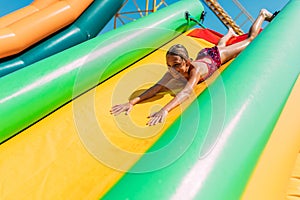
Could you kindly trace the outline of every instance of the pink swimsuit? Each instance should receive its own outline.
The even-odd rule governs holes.
[[[218,46],[215,46],[211,48],[205,48],[203,49],[199,52],[197,57],[195,61],[193,62],[201,62],[206,64],[208,69],[208,73],[198,81],[201,82],[202,82],[211,76],[221,65],[221,60],[219,51],[217,47]],[[204,58],[207,58],[211,60],[211,63],[204,61]]]

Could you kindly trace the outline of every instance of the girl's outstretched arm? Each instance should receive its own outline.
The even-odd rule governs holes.
[[[126,116],[131,111],[134,105],[144,100],[148,99],[152,97],[163,89],[168,82],[172,79],[172,76],[167,72],[158,83],[148,89],[143,93],[137,97],[136,97],[128,102],[123,104],[119,104],[112,107],[110,111],[111,114],[116,115],[121,114],[119,113],[125,112]]]
[[[172,100],[159,111],[150,115],[149,117],[150,119],[147,125],[152,126],[157,124],[158,123],[162,123],[165,119],[168,113],[173,109],[189,98],[192,93],[194,88],[197,84],[200,79],[202,72],[201,74],[200,70],[194,69],[195,70],[191,71],[191,76],[186,85]]]

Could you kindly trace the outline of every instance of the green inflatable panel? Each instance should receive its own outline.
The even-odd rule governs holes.
[[[235,200],[240,198],[261,153],[266,144],[293,85],[300,72],[300,40],[299,36],[300,30],[299,21],[300,0],[292,0],[287,5],[260,35],[249,45],[208,89],[203,92],[198,98],[164,134],[160,139],[137,163],[102,199],[166,199]]]
[[[146,17],[140,19],[69,49],[8,75],[0,79],[0,141],[2,142],[61,106],[121,70],[148,54],[196,24],[192,22],[188,22],[185,17],[185,12],[188,11],[191,15],[199,18],[203,9],[201,3],[197,0],[184,0],[173,4],[154,13]]]

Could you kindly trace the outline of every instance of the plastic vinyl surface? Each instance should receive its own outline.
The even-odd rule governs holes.
[[[77,96],[105,80],[111,76],[164,44],[196,24],[188,24],[185,18],[184,14],[187,10],[192,14],[199,17],[203,8],[201,4],[198,0],[184,0],[173,4],[150,15],[123,26],[119,28],[71,48],[34,64],[0,79],[0,105],[1,109],[0,118],[3,119],[0,123],[0,141],[3,141],[13,135],[35,122]],[[18,110],[18,113],[11,111]],[[148,39],[155,38],[155,40]]]
[[[0,18],[0,28],[3,28],[7,26],[12,24],[12,23],[16,22],[21,19],[33,14],[50,5],[58,1],[59,0],[45,0],[43,1],[39,0],[35,0],[29,5],[13,12],[6,15]]]
[[[61,186],[52,190],[60,196],[77,194],[85,190],[100,194],[109,191],[103,199],[120,199],[124,198],[139,199],[171,198],[176,199],[239,199],[262,151],[266,144],[293,85],[299,73],[299,66],[298,53],[296,49],[299,44],[297,25],[297,15],[299,8],[299,1],[290,1],[287,6],[249,47],[199,96],[197,100],[190,105],[177,120],[164,130],[162,138],[159,134],[150,135],[143,129],[134,133],[144,133],[156,142],[145,154],[159,150],[171,141],[176,140],[166,152],[154,160],[144,155],[134,167],[130,167],[138,158],[130,159],[126,157],[112,156],[108,157],[120,159],[116,161],[117,167],[128,167],[130,172],[148,172],[135,174],[128,173],[110,190],[104,187],[112,186],[117,181],[105,182],[101,182],[102,186],[96,185],[92,188],[85,182],[103,180],[103,175],[95,175],[104,168],[98,168],[99,164],[95,159],[95,150],[102,146],[96,144],[98,134],[93,134],[95,118],[101,124],[101,128],[106,127],[105,120],[114,120],[108,113],[109,105],[127,100],[120,90],[126,93],[126,88],[118,87],[126,79],[126,75],[121,73],[107,80],[116,80],[116,84],[109,83],[107,93],[102,91],[97,93],[98,88],[77,98],[72,105],[68,104],[27,129],[22,133],[1,145],[1,157],[8,158],[0,166],[3,179],[7,185],[2,190],[3,196],[23,194],[38,197],[46,194],[41,191],[52,191],[46,189],[61,183],[67,190],[61,191]],[[114,126],[104,132],[110,135],[112,141],[120,141],[119,145],[129,152],[131,147],[139,147],[138,152],[142,153],[154,143],[144,140],[139,144],[133,143],[130,136],[128,143],[123,142],[127,136],[115,134],[114,130],[124,126],[128,128],[129,124],[122,115],[120,119],[115,119]],[[138,109],[146,115],[155,108],[152,102],[142,105],[147,110]],[[150,71],[142,73],[148,75],[153,73],[153,63],[157,62],[154,57],[145,57],[151,59]],[[106,172],[104,177],[117,177],[117,180],[124,174],[115,175]],[[170,158],[180,156],[168,165],[161,165]],[[44,103],[50,98],[44,93],[40,93],[44,99],[38,99]],[[133,73],[133,78],[141,78],[144,84],[146,78]],[[146,122],[143,117],[136,127],[140,128]],[[40,152],[43,156],[32,157],[33,151]],[[132,113],[133,119],[141,119],[141,113],[136,115]],[[25,192],[16,194],[14,186]],[[67,183],[70,179],[65,177],[74,177],[77,181]],[[156,171],[149,171],[157,168],[157,164],[164,167]],[[137,86],[129,86],[134,90],[143,89]],[[111,149],[111,155],[115,155],[115,149]],[[110,73],[105,73],[103,77],[108,78]],[[9,96],[13,100],[20,92],[15,95]],[[123,60],[121,55],[118,60],[126,61],[129,57]],[[91,143],[82,142],[89,138]],[[57,181],[56,175],[64,180]],[[48,77],[43,79],[47,81],[53,80]],[[81,173],[73,173],[76,168]],[[5,81],[9,80],[11,76],[6,76]],[[287,27],[296,27],[292,31]],[[39,141],[45,141],[41,147]],[[78,140],[78,133],[83,133]],[[22,163],[21,167],[14,163]],[[99,86],[105,86],[106,81]],[[51,151],[46,154],[42,151]],[[41,171],[35,168],[42,167]],[[66,73],[69,68],[64,68]],[[83,168],[78,163],[84,164]],[[4,119],[10,116],[6,114]],[[124,129],[120,130],[124,135]],[[85,195],[91,198],[95,196]],[[68,87],[67,83],[62,86]],[[86,150],[92,153],[87,154]],[[22,72],[30,69],[26,68]],[[18,111],[23,107],[18,107]],[[73,193],[68,192],[72,189]]]
[[[240,199],[248,181],[267,142],[300,71],[299,52],[298,48],[300,44],[298,20],[300,4],[299,0],[292,0],[287,5],[253,42],[249,45],[211,85],[183,112],[181,120],[177,120],[167,129],[162,137],[150,148],[149,152],[155,151],[163,147],[171,141],[180,136],[179,142],[171,148],[163,156],[152,159],[142,157],[130,170],[133,171],[165,161],[171,156],[180,153],[184,145],[188,142],[187,138],[195,135],[193,142],[181,157],[169,166],[153,172],[135,174],[127,173],[107,194],[104,199],[154,199],[167,197],[167,199]]]
[[[74,23],[66,28],[56,33],[51,37],[40,42],[34,45],[30,48],[25,50],[18,55],[9,57],[10,58],[0,60],[0,77],[8,74],[19,69],[27,66],[33,63],[64,50],[71,47],[83,42],[96,36],[119,9],[122,5],[124,1],[122,0],[95,0]]]
[[[299,76],[284,107],[277,122],[270,138],[248,183],[243,195],[242,199],[250,199],[248,200],[257,199],[285,199],[289,193],[288,188],[289,179],[292,173],[300,148],[300,129],[299,118],[300,108],[299,104],[300,100],[300,79]]]
[[[66,1],[62,0],[53,3],[49,1],[44,2],[49,5],[37,11],[38,7],[33,7],[37,4],[39,5],[38,1],[34,1],[33,5],[25,8],[15,12],[17,12],[16,17],[13,13],[8,15],[13,17],[7,17],[8,22],[7,26],[0,28],[0,58],[6,57],[20,52],[33,44],[50,35],[60,29],[68,25],[74,21],[94,0],[86,0],[82,1],[74,0],[70,0]],[[15,16],[18,20],[13,22],[10,18],[14,18]],[[23,10],[26,13],[22,14]],[[40,0],[41,3],[44,0]]]
[[[36,123],[4,143],[0,145],[0,171],[1,183],[0,199],[100,199],[153,144],[159,139],[187,105],[177,108],[171,112],[164,124],[152,127],[146,126],[147,116],[152,112],[171,100],[172,96],[168,94],[161,94],[145,102],[136,105],[128,117],[123,115],[113,117],[109,112],[112,105],[118,103],[126,102],[130,96],[140,93],[160,79],[167,69],[165,62],[165,55],[168,48],[172,45],[178,43],[184,44],[188,49],[191,57],[195,57],[198,51],[204,47],[213,45],[204,41],[182,35],[172,41],[99,85],[95,88],[77,98]],[[198,85],[196,94],[201,93],[206,87],[206,83]],[[110,141],[113,146],[107,146],[106,139]],[[100,157],[104,151],[105,157]]]
[[[299,199],[300,191],[299,189],[300,185],[300,175],[299,177],[300,171],[300,153],[298,152],[297,158],[295,162],[295,165],[293,171],[289,180],[289,182],[286,193],[287,195],[287,199]]]

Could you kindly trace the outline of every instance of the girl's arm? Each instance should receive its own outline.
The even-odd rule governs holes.
[[[159,111],[149,116],[150,119],[147,125],[151,126],[156,124],[159,123],[163,122],[165,118],[169,112],[170,111],[179,105],[187,99],[188,99],[192,92],[193,92],[193,88],[197,85],[198,81],[199,81],[202,74],[200,71],[195,68],[191,72],[191,76],[183,90],[182,90],[167,104]]]
[[[168,71],[161,79],[160,81],[140,95],[141,96],[136,97],[128,102],[123,104],[120,104],[113,106],[111,110],[110,109],[111,114],[116,115],[121,114],[119,113],[125,112],[125,114],[128,114],[131,110],[134,105],[144,100],[148,99],[152,97],[160,91],[172,78]]]

